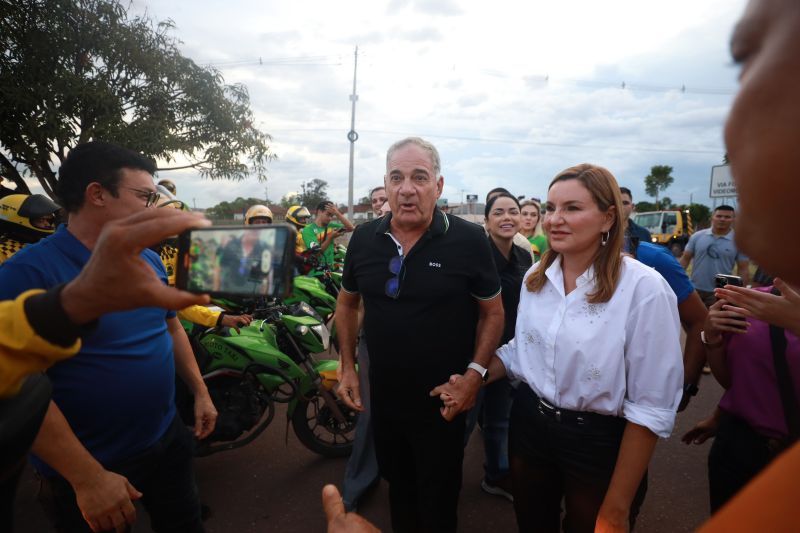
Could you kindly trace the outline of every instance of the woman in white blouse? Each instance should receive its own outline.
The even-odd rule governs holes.
[[[505,375],[521,380],[511,413],[509,449],[515,510],[520,531],[560,531],[561,498],[565,503],[564,531],[624,531],[631,527],[644,497],[647,468],[658,437],[669,437],[681,395],[683,376],[677,303],[672,290],[657,272],[622,254],[624,232],[619,187],[609,170],[584,163],[560,172],[549,185],[544,224],[551,247],[527,273],[521,293],[514,338],[498,350],[489,367],[490,382]],[[450,389],[441,386],[445,417],[462,408],[458,398],[458,379],[453,377]]]

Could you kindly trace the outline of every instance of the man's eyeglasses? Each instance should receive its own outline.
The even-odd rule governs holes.
[[[145,207],[150,207],[158,202],[160,198],[160,194],[155,191],[151,191],[128,187],[123,187],[126,189],[135,192],[137,196],[145,201]]]
[[[388,268],[393,277],[388,280],[385,285],[385,292],[387,296],[394,299],[398,298],[399,294],[404,263],[404,255],[393,256],[389,263]]]

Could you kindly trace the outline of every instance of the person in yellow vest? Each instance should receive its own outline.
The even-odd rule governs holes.
[[[54,232],[55,228],[56,214],[62,208],[46,196],[39,194],[30,195],[20,194],[11,194],[0,199],[0,263],[5,261],[27,245],[34,243]]]

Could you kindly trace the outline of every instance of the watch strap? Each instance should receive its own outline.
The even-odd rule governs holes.
[[[475,362],[470,362],[467,367],[469,369],[475,370],[481,377],[484,382],[488,379],[488,369],[479,364]]]

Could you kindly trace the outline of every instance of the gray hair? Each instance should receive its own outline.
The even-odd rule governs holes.
[[[441,174],[441,166],[439,153],[435,146],[429,142],[419,137],[408,137],[396,142],[388,149],[386,161],[387,172],[391,158],[396,151],[410,144],[413,144],[418,146],[429,153],[431,157],[435,178],[439,178]]]

